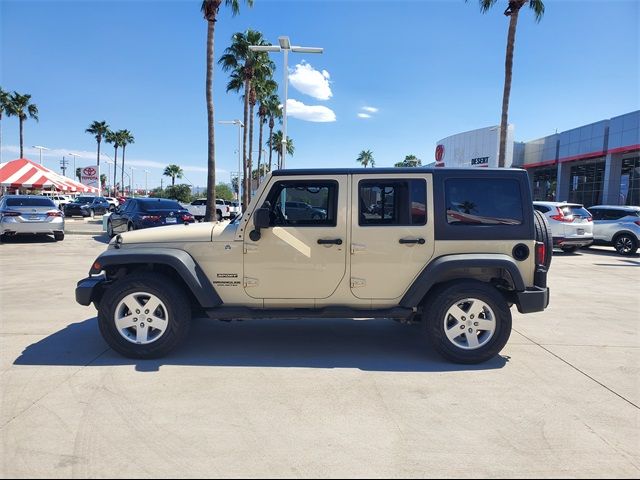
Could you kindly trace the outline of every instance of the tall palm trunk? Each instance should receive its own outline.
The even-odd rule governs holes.
[[[98,140],[97,143],[98,144],[97,151],[97,166],[98,172],[100,172],[100,154],[101,140]],[[100,193],[101,195],[102,193],[102,187],[101,176],[99,173],[98,177],[98,186]]]
[[[249,151],[248,168],[250,175],[250,185],[252,185],[253,166],[252,164],[253,142],[254,113],[254,102],[250,101],[249,124]],[[251,198],[251,189],[249,192],[249,201]]]
[[[23,126],[24,120],[21,116],[19,119],[19,132],[20,152],[20,158],[24,158],[23,151]]]
[[[122,153],[122,158],[121,177],[121,187],[124,191],[124,178],[125,158],[125,146],[123,146]]]
[[[273,170],[272,169],[272,152],[273,154],[272,143],[273,135],[274,121],[273,117],[271,117],[269,123],[269,171]]]
[[[520,8],[513,8],[510,17],[505,64],[505,78],[502,107],[500,134],[499,156],[498,163],[498,167],[505,167],[506,143],[508,124],[508,112],[512,79],[513,67],[513,59],[517,22]]]
[[[117,171],[117,153],[118,147],[116,144],[114,147],[114,190],[116,189],[117,179],[116,173]],[[122,184],[121,187],[122,189]]]
[[[261,164],[262,156],[263,128],[263,116],[259,116],[259,123],[260,127],[259,132],[258,155],[258,173],[259,171],[258,180],[258,186],[260,182],[261,171],[260,173]]]
[[[0,109],[0,163],[2,163],[2,142],[2,131],[1,126],[2,116],[2,112]]]
[[[214,42],[215,20],[207,20],[207,52],[206,93],[208,130],[208,149],[207,172],[207,195],[205,215],[205,221],[210,222],[214,221],[216,215],[215,170],[215,143],[213,89],[214,65]],[[171,181],[173,186],[174,180]]]
[[[172,177],[172,187],[176,186],[175,185],[175,178],[176,178],[174,174]]]
[[[244,209],[248,208],[250,198],[251,172],[247,172],[248,163],[247,150],[248,121],[249,107],[249,96],[250,82],[248,78],[245,81],[244,115],[244,123],[245,127],[243,130],[243,161],[244,183],[243,201],[244,205]]]

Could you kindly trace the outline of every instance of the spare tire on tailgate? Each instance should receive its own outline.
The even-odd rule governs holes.
[[[548,268],[551,262],[553,251],[553,241],[548,221],[544,215],[544,214],[534,209],[535,240],[544,244],[545,246],[545,253],[543,265]]]

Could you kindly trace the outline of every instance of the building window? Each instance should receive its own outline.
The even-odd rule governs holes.
[[[557,178],[557,167],[554,166],[549,168],[543,168],[537,169],[532,172],[533,180],[533,201],[555,201]]]
[[[640,205],[640,157],[635,157],[631,158],[623,159],[621,175],[620,188],[619,204],[624,205]]]
[[[602,196],[604,181],[605,161],[602,159],[592,161],[584,162],[571,166],[570,175],[569,202],[582,204],[587,207],[602,203]]]

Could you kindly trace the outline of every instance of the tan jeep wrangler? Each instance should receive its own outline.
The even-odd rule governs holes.
[[[276,171],[263,182],[244,215],[232,222],[179,225],[135,231],[116,236],[91,267],[90,276],[77,284],[76,299],[80,304],[97,306],[100,331],[110,346],[127,357],[152,358],[166,354],[187,336],[193,315],[204,315],[214,319],[285,318],[384,318],[423,323],[425,336],[436,350],[453,362],[478,363],[496,356],[509,339],[512,321],[510,307],[515,304],[521,313],[543,311],[550,297],[546,283],[552,248],[547,220],[533,209],[526,171],[512,169],[379,169],[297,170]]]

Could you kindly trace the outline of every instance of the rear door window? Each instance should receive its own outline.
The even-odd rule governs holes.
[[[374,226],[387,225],[402,226],[425,225],[427,221],[426,214],[426,181],[422,179],[393,179],[383,180],[364,180],[359,183],[359,226]]]
[[[460,178],[445,180],[445,198],[447,223],[454,225],[521,225],[523,221],[523,210],[521,198],[520,184],[517,180],[481,178],[482,179]]]

